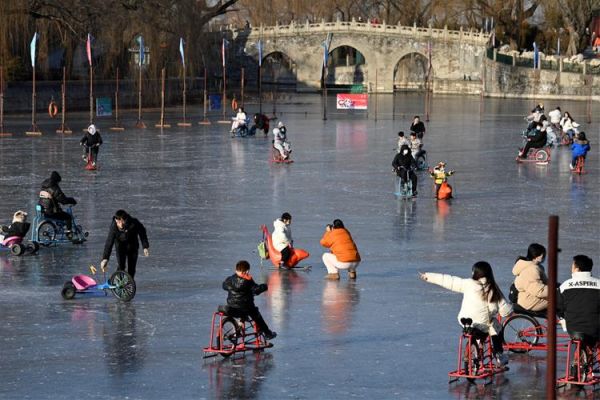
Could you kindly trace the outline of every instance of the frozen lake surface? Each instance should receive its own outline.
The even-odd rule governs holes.
[[[478,97],[435,97],[425,139],[430,166],[443,159],[456,173],[450,180],[456,191],[452,202],[434,201],[431,180],[424,172],[419,175],[419,198],[407,202],[394,197],[394,176],[391,171],[398,129],[407,132],[413,115],[423,113],[423,99],[415,95],[397,96],[394,121],[390,109],[392,96],[378,98],[379,115],[335,112],[331,100],[329,120],[323,122],[319,96],[295,96],[278,106],[279,118],[287,124],[295,162],[290,165],[270,165],[270,137],[230,138],[227,125],[133,130],[134,113],[126,114],[126,132],[109,132],[112,120],[97,120],[104,140],[97,172],[84,171],[79,144],[86,117],[83,113],[69,123],[77,132],[69,136],[54,134],[57,124],[41,116],[42,137],[25,137],[28,115],[10,116],[5,125],[16,135],[0,139],[0,223],[7,223],[18,208],[33,213],[40,184],[53,169],[61,172],[63,192],[79,200],[74,212],[90,234],[87,244],[42,248],[37,256],[0,256],[0,398],[5,399],[235,399],[383,399],[542,398],[545,385],[545,353],[511,356],[510,370],[490,386],[448,385],[447,373],[454,368],[459,331],[456,319],[462,296],[419,281],[417,271],[443,272],[468,277],[474,261],[489,261],[505,293],[512,281],[511,270],[517,255],[524,255],[530,242],[547,243],[549,214],[560,215],[559,281],[569,278],[572,255],[583,253],[591,256],[600,270],[599,119],[585,124],[585,103],[560,102],[584,126],[593,147],[586,165],[587,175],[573,176],[569,169],[570,149],[556,149],[548,166],[515,164],[524,115],[534,101],[486,99],[482,118]],[[211,315],[227,297],[220,285],[239,259],[250,260],[255,281],[269,283],[269,291],[255,299],[268,324],[279,334],[271,350],[237,359],[202,359],[202,347],[208,344]],[[99,262],[112,214],[122,207],[145,224],[150,239],[150,258],[139,258],[137,276],[138,292],[132,303],[121,303],[113,297],[63,300],[59,293],[64,282]],[[273,271],[261,266],[256,252],[261,223],[269,226],[285,210],[292,214],[295,245],[310,251],[311,272]],[[353,235],[363,259],[356,281],[325,282],[319,240],[327,223],[340,217]],[[147,124],[155,126],[157,114],[144,114]],[[166,120],[174,124],[181,118],[173,111]],[[547,111],[559,103],[546,100]],[[250,114],[258,107],[247,105]]]

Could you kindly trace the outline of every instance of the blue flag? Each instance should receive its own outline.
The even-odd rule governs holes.
[[[36,32],[35,32],[30,45],[31,61],[32,68],[33,67],[35,67],[36,55],[36,43],[39,37],[38,33]]]
[[[262,41],[260,40],[259,39],[257,44],[258,50],[258,63],[259,67],[262,66],[263,50],[262,45]]]
[[[144,43],[143,36],[140,35],[139,38],[139,66],[142,66],[144,61],[144,57],[145,47]]]
[[[534,53],[533,62],[533,68],[535,69],[539,67],[539,50],[537,45],[536,42],[533,42]]]
[[[180,40],[179,49],[183,66],[185,66],[184,48],[184,46],[185,42],[184,42],[183,38],[180,38]]]

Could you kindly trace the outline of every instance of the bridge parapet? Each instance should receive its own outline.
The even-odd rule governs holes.
[[[339,21],[334,22],[308,23],[300,23],[293,21],[287,25],[264,26],[242,29],[231,29],[234,37],[241,34],[250,38],[260,38],[294,36],[301,34],[309,34],[346,33],[371,34],[389,36],[408,36],[417,40],[428,39],[438,41],[455,41],[484,46],[489,42],[491,35],[482,31],[469,31],[459,30],[437,29],[425,27],[394,25],[389,25],[384,22],[378,24],[353,21]]]

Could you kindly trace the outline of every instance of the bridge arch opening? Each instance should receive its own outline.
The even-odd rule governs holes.
[[[332,50],[329,54],[327,66],[327,77],[326,82],[328,87],[346,87],[356,85],[362,85],[366,80],[367,67],[364,55],[354,47],[342,45]]]
[[[425,91],[427,88],[427,80],[432,71],[429,71],[429,61],[427,57],[420,53],[412,52],[402,57],[397,63],[394,70],[394,91]]]
[[[297,65],[291,58],[284,53],[279,51],[278,51],[267,54],[263,59],[261,71],[263,84],[292,85],[296,85],[297,81]]]

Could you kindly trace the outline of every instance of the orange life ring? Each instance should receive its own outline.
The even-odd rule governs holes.
[[[52,101],[49,103],[48,110],[49,115],[51,118],[55,118],[57,116],[58,112],[58,107],[54,101]]]
[[[233,99],[231,103],[231,106],[234,111],[237,111],[238,107],[238,103],[236,99]]]

